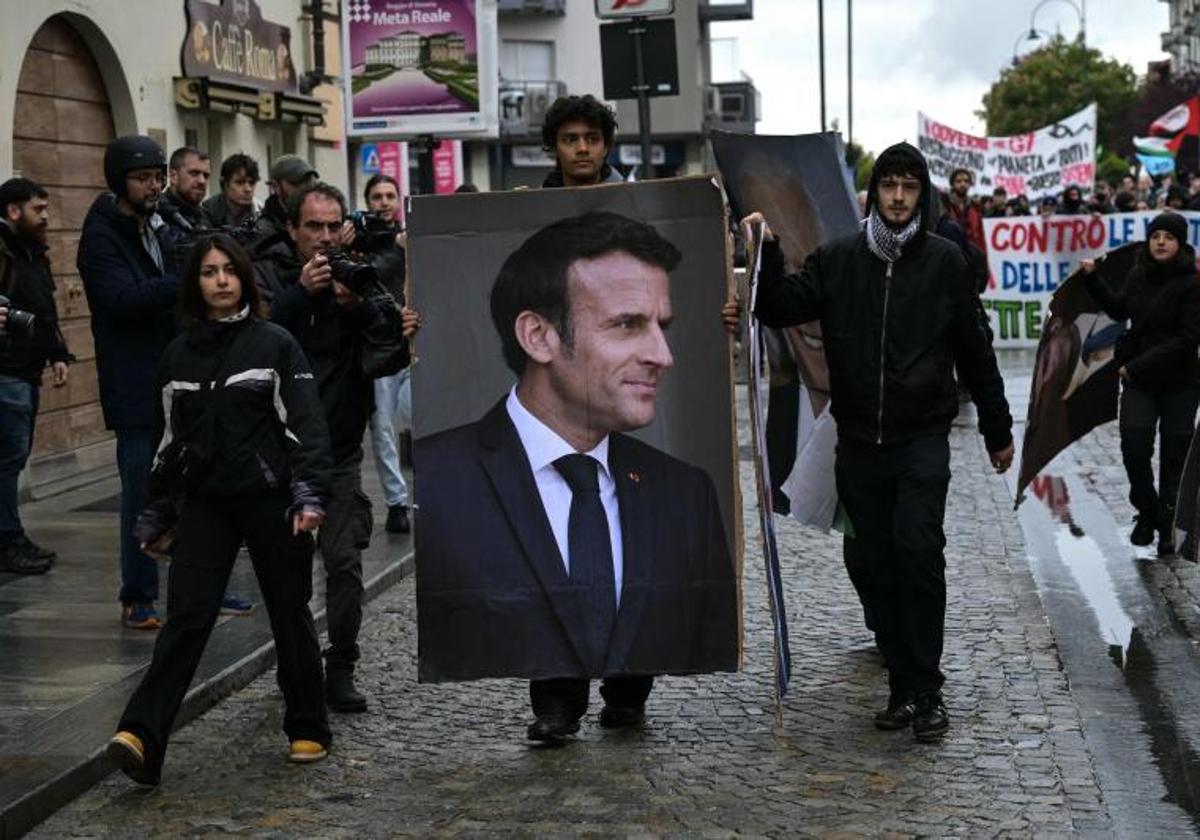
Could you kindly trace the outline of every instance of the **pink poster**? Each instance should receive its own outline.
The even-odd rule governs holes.
[[[433,150],[433,165],[435,194],[451,194],[463,183],[462,160],[462,142],[457,140],[442,140],[438,146]]]

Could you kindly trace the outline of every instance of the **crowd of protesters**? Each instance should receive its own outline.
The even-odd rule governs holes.
[[[948,214],[965,229],[971,240],[975,241],[974,230],[982,231],[979,221],[984,218],[1063,215],[1105,214],[1153,210],[1200,210],[1200,176],[1185,172],[1165,175],[1155,178],[1143,173],[1138,177],[1126,173],[1116,184],[1102,178],[1096,181],[1086,197],[1081,185],[1069,185],[1057,195],[1047,195],[1032,201],[1024,194],[1012,196],[1003,186],[996,186],[990,193],[970,195],[975,184],[972,173],[964,168],[953,172],[949,180],[950,188],[944,195]]]

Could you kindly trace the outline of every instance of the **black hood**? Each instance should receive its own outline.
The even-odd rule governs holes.
[[[917,208],[922,214],[922,229],[928,231],[934,228],[940,215],[937,209],[937,198],[932,188],[927,162],[921,152],[914,146],[905,141],[886,148],[875,161],[869,185],[867,202],[868,212],[876,207],[878,181],[884,172],[896,173],[901,172],[918,177],[922,184],[922,194]]]

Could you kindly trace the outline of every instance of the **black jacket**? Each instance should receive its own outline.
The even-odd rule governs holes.
[[[419,678],[427,682],[502,677],[538,678],[731,671],[738,665],[738,609],[735,571],[712,480],[705,472],[625,435],[613,433],[609,440],[609,466],[616,485],[624,559],[620,604],[603,673],[594,673],[586,655],[587,588],[571,584],[548,521],[525,451],[503,400],[478,422],[416,440],[412,460],[422,479],[415,487],[421,525],[416,530]]]
[[[256,318],[244,317],[233,322],[195,321],[167,347],[157,374],[159,445],[154,467],[159,468],[163,455],[177,440],[202,453],[206,468],[186,493],[212,497],[233,497],[289,486],[292,500],[288,515],[303,509],[323,512],[332,463],[324,414],[308,362],[294,339],[282,327]],[[138,527],[144,540],[152,538],[170,526],[172,507],[168,498],[152,497]]]
[[[164,269],[155,263],[142,241],[137,218],[119,213],[114,195],[105,193],[96,198],[84,222],[77,260],[90,310],[102,409],[108,428],[152,428],[155,421],[155,376],[164,349],[175,334],[178,282],[171,260],[176,235],[155,215],[150,218],[164,261]]]
[[[244,225],[252,227],[257,223],[258,214],[254,209],[238,210],[228,202],[223,194],[219,193],[208,198],[200,205],[210,227],[238,227]]]
[[[282,203],[276,195],[272,194],[267,200],[255,223],[254,240],[251,247],[254,255],[260,255],[282,242],[286,244],[289,240],[286,227],[287,217],[286,211]]]
[[[184,228],[176,222],[173,214],[177,214],[194,229],[204,228],[208,226],[208,220],[200,205],[192,205],[183,200],[169,188],[161,196],[158,203],[157,211],[162,218],[178,232],[186,232]]]
[[[311,364],[325,410],[335,461],[340,462],[360,448],[373,403],[373,382],[362,373],[360,337],[367,329],[391,329],[391,322],[384,322],[374,300],[365,297],[350,309],[336,305],[331,290],[310,296],[299,281],[302,265],[291,243],[286,242],[271,248],[254,262],[255,275],[264,303],[269,306],[271,320],[286,328],[299,343]]]
[[[1012,422],[991,341],[983,325],[979,300],[960,248],[945,239],[921,229],[894,263],[887,263],[869,250],[864,232],[830,241],[808,256],[799,275],[785,276],[781,251],[777,242],[765,243],[754,315],[768,327],[787,327],[820,319],[830,374],[831,408],[840,436],[860,441],[883,444],[902,442],[927,434],[947,434],[958,411],[955,378],[956,367],[978,408],[980,429],[990,452],[1000,451],[1012,443]],[[909,157],[915,175],[922,177],[925,226],[933,226],[932,190],[923,158],[915,148],[902,144],[885,152]],[[873,178],[869,193],[874,197],[877,186]]]
[[[0,375],[23,379],[35,385],[40,385],[43,370],[48,362],[73,362],[58,324],[57,311],[54,296],[55,288],[44,244],[19,236],[8,224],[0,222],[0,293],[9,298],[13,307],[34,315],[33,334],[27,335],[10,327],[0,339]]]
[[[328,476],[331,466],[328,432],[314,377],[302,350],[287,331],[275,324],[248,316],[232,322],[199,321],[192,324],[171,342],[164,354],[157,379],[159,421],[162,431],[160,452],[176,439],[185,439],[201,413],[209,412],[213,453],[211,466],[194,492],[204,495],[226,497],[291,485],[295,507],[321,508],[328,493]]]
[[[1115,354],[1115,364],[1125,366],[1131,384],[1149,392],[1165,392],[1190,388],[1200,383],[1200,361],[1196,355],[1200,344],[1200,285],[1195,266],[1195,251],[1185,243],[1171,265],[1159,266],[1145,251],[1120,288],[1115,290],[1094,273],[1084,275],[1087,289],[1107,315],[1117,321],[1130,320],[1130,328],[1118,341]]]

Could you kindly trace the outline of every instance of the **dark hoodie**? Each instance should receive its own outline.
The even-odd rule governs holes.
[[[0,338],[0,375],[21,378],[39,387],[47,362],[73,361],[59,327],[54,293],[55,289],[45,244],[21,235],[6,223],[0,221],[0,292],[10,299],[12,307],[28,312],[34,316],[32,335],[25,335],[10,327]]]
[[[1120,289],[1112,289],[1095,273],[1085,274],[1086,287],[1107,315],[1117,321],[1129,320],[1130,328],[1117,343],[1115,361],[1118,366],[1125,365],[1130,384],[1143,391],[1161,393],[1194,388],[1200,381],[1200,362],[1196,353],[1200,345],[1200,281],[1197,277],[1195,251],[1184,241],[1175,259],[1164,265],[1152,259],[1147,246],[1139,256],[1138,264],[1130,271]]]
[[[786,276],[778,241],[765,244],[755,315],[769,327],[787,327],[820,319],[831,383],[831,410],[838,423],[839,437],[879,444],[904,442],[927,434],[947,435],[958,410],[954,371],[956,366],[978,407],[980,428],[990,452],[998,452],[1012,443],[1011,420],[995,356],[980,318],[980,304],[959,246],[929,232],[939,215],[924,159],[916,148],[904,142],[885,150],[877,160],[869,189],[868,207],[874,209],[880,177],[891,174],[910,174],[922,181],[922,228],[894,263],[886,263],[871,252],[862,232],[827,242],[810,255],[799,274]]]
[[[623,183],[625,179],[621,176],[620,172],[606,162],[602,166],[599,183]],[[560,168],[557,167],[545,177],[541,188],[560,188],[565,186]]]

